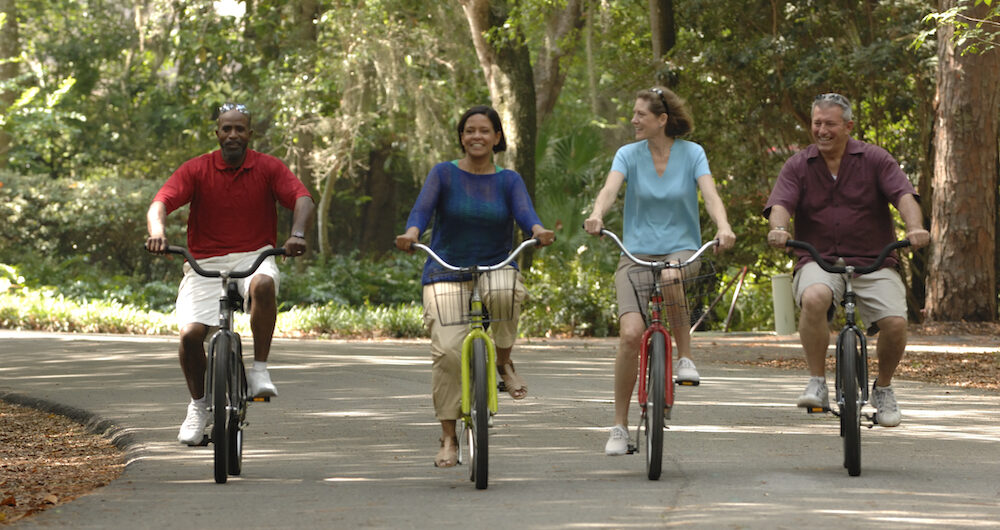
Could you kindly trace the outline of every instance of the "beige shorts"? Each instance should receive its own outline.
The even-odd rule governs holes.
[[[868,328],[885,317],[907,317],[906,288],[899,274],[895,269],[887,267],[874,272],[856,277],[852,282],[854,291],[857,295],[857,313],[861,320]],[[842,274],[834,274],[826,272],[816,262],[809,262],[795,273],[793,282],[796,304],[801,308],[801,298],[806,288],[815,284],[822,284],[828,287],[833,294],[833,301],[828,311],[828,320],[832,320],[837,307],[841,302],[846,286]]]
[[[623,254],[620,258],[615,275],[616,298],[618,306],[618,317],[621,318],[625,314],[631,312],[646,313],[640,310],[640,303],[637,297],[635,289],[629,277],[630,271],[644,270],[649,271],[648,267],[636,264]],[[665,261],[682,262],[694,255],[696,251],[684,250],[666,255],[635,255],[635,257],[647,261]],[[698,261],[684,268],[685,277],[690,277],[696,274],[700,266]],[[642,307],[647,306],[648,298],[642,301]]]
[[[208,278],[198,275],[186,261],[183,267],[184,274],[179,287],[176,305],[176,321],[179,327],[191,323],[200,323],[212,327],[217,326],[219,322],[219,299],[222,292],[222,282],[220,278]],[[268,245],[256,251],[250,252],[233,253],[228,255],[199,259],[198,263],[204,270],[242,270],[251,266],[261,251],[272,247]],[[251,276],[237,280],[240,292],[245,300],[249,300],[248,290],[253,278],[259,275],[271,277],[274,281],[276,294],[279,286],[279,274],[274,257],[270,255]]]

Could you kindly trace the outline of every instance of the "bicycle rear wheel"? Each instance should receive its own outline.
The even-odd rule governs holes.
[[[485,339],[474,339],[473,343],[471,379],[472,390],[470,442],[471,464],[471,474],[470,479],[474,481],[477,489],[486,489],[488,484],[488,425],[489,419],[488,392],[487,351]]]
[[[239,341],[234,343],[235,348],[231,354],[230,400],[234,413],[229,415],[228,438],[228,474],[234,476],[240,475],[242,470],[243,432],[243,424],[245,417],[247,404],[245,370],[242,361]]]
[[[844,465],[850,476],[859,476],[861,471],[860,392],[858,377],[859,369],[858,363],[860,358],[857,337],[852,330],[842,335],[837,369],[841,392],[842,402],[840,413],[841,428],[844,444]]]
[[[666,398],[665,391],[666,380],[665,369],[665,336],[661,333],[652,333],[647,372],[647,402],[645,418],[646,456],[647,475],[650,480],[658,480],[661,474],[662,464],[664,424],[665,402]]]
[[[226,483],[228,476],[229,452],[230,448],[229,431],[229,383],[230,377],[231,337],[225,333],[218,335],[213,351],[212,388],[214,422],[212,430],[212,439],[214,450],[214,476],[216,483]]]

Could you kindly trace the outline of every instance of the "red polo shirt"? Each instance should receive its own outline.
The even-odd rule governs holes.
[[[898,206],[899,200],[908,193],[919,199],[914,188],[894,158],[881,147],[849,138],[836,180],[831,174],[817,147],[813,144],[789,158],[783,166],[763,213],[768,218],[773,205],[780,205],[790,212],[794,220],[794,239],[811,243],[827,261],[833,262],[840,256],[851,266],[868,266],[885,246],[896,240],[894,221],[888,205]],[[804,251],[795,249],[798,259],[796,270],[812,260]],[[893,255],[886,260],[884,267],[894,267],[898,262]]]
[[[292,210],[298,198],[310,194],[298,178],[278,158],[248,149],[242,166],[234,169],[226,165],[219,150],[191,159],[176,170],[152,200],[163,202],[169,213],[190,202],[187,230],[188,248],[195,259],[256,250],[268,244],[277,246],[277,203]]]

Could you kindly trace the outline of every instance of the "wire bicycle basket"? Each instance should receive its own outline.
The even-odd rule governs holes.
[[[480,296],[483,302],[483,322],[509,321],[513,319],[516,307],[520,302],[516,295],[516,288],[519,271],[510,266],[499,270],[483,273],[443,271],[429,274],[436,308],[438,321],[445,326],[469,324],[476,316],[473,312],[471,304],[474,282],[478,284]]]

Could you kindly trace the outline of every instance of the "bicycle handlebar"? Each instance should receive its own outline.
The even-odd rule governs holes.
[[[801,249],[807,251],[821,268],[827,272],[832,273],[843,273],[847,272],[847,267],[834,265],[826,261],[819,253],[816,248],[807,242],[790,239],[786,241],[786,246]],[[890,243],[884,248],[874,262],[870,265],[866,267],[854,267],[853,272],[857,274],[865,274],[873,272],[879,269],[887,257],[893,250],[910,246],[911,244],[908,238]]]
[[[186,247],[169,245],[166,250],[167,253],[176,254],[184,256],[187,261],[195,272],[201,276],[213,278],[216,277],[222,277],[223,271],[203,269],[191,255]],[[239,271],[230,271],[227,273],[228,277],[234,279],[245,278],[254,273],[267,257],[278,255],[286,255],[286,250],[282,247],[264,250],[260,253],[253,264],[247,269]]]
[[[500,269],[512,262],[522,251],[528,247],[539,244],[538,238],[529,238],[521,243],[506,259],[494,265],[486,266],[478,265],[462,267],[457,267],[446,262],[429,247],[420,243],[412,243],[410,247],[422,250],[444,268],[454,272],[468,272],[472,271],[481,272],[488,272]]]
[[[638,265],[657,268],[684,268],[700,258],[702,254],[710,248],[719,244],[717,239],[710,240],[701,246],[698,251],[684,262],[680,263],[671,263],[660,261],[647,261],[636,257],[626,249],[619,237],[614,233],[606,229],[602,229],[600,233],[611,238],[626,256],[632,261]]]

